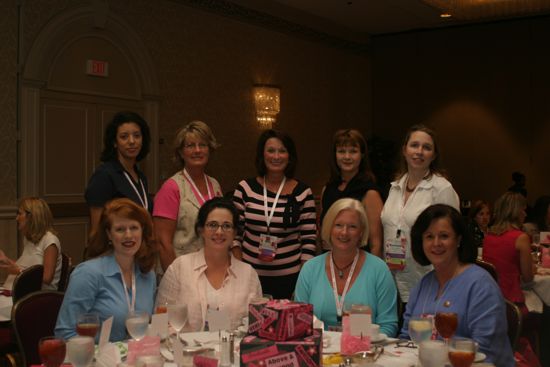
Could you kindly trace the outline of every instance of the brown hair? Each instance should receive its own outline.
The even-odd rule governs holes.
[[[438,141],[437,136],[434,130],[422,124],[417,124],[412,126],[408,129],[402,144],[401,155],[401,159],[400,170],[397,175],[397,179],[401,178],[408,171],[407,164],[406,160],[403,154],[403,150],[407,145],[413,133],[420,131],[425,133],[429,135],[432,139],[434,148],[434,158],[430,164],[429,170],[430,170],[428,177],[429,179],[434,173],[445,177],[445,171],[441,167],[441,154]]]
[[[19,204],[19,209],[26,213],[26,223],[22,233],[26,239],[35,244],[39,242],[42,237],[49,231],[56,235],[56,233],[53,227],[53,217],[50,209],[47,203],[42,198],[34,197],[22,198]]]
[[[361,154],[361,159],[358,170],[358,176],[369,180],[375,182],[375,177],[371,170],[368,152],[367,144],[362,134],[357,129],[343,129],[336,131],[333,137],[331,164],[331,175],[330,182],[340,182],[341,178],[341,172],[336,159],[336,152],[339,147],[346,146],[355,146],[359,147]]]
[[[113,250],[113,246],[106,233],[111,229],[113,217],[117,216],[128,219],[137,221],[142,227],[142,243],[138,251],[134,256],[135,261],[139,266],[141,271],[145,273],[152,269],[155,262],[157,251],[156,244],[153,237],[153,227],[151,218],[149,214],[146,210],[129,199],[125,198],[119,198],[108,202],[105,206],[100,219],[100,227],[91,240],[88,250],[89,257],[96,257],[105,255]]]

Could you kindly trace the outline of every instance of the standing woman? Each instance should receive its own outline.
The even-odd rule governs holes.
[[[96,233],[104,205],[109,201],[116,198],[128,198],[151,212],[153,204],[148,192],[148,186],[146,177],[136,165],[147,156],[150,146],[150,131],[147,123],[139,114],[132,112],[120,112],[115,114],[105,129],[104,138],[104,145],[100,160],[104,163],[98,167],[90,179],[85,194],[85,198],[90,210],[90,239]]]
[[[153,213],[153,219],[156,238],[159,244],[161,268],[164,272],[177,256],[196,251],[202,247],[202,240],[195,232],[194,227],[199,209],[207,200],[217,196],[222,196],[222,191],[217,180],[204,173],[211,153],[219,146],[209,126],[202,121],[194,121],[181,128],[176,134],[174,146],[174,161],[180,165],[180,170],[164,183],[155,197],[155,207]]]
[[[331,167],[331,178],[323,189],[321,203],[320,223],[322,223],[326,213],[335,201],[342,198],[353,198],[363,203],[368,219],[370,252],[377,256],[382,257],[382,226],[380,218],[383,206],[383,201],[376,185],[374,175],[371,171],[370,167],[366,142],[361,133],[354,129],[345,129],[336,131],[333,140]],[[323,250],[329,250],[329,245],[323,241]]]
[[[459,210],[459,198],[451,184],[442,174],[440,167],[440,150],[433,130],[423,125],[414,125],[408,130],[402,146],[402,167],[396,181],[392,182],[387,200],[384,206],[381,217],[384,230],[384,250],[386,262],[394,274],[402,302],[407,303],[410,291],[430,268],[417,263],[412,256],[410,230],[419,214],[427,207],[434,204],[447,204]]]
[[[127,198],[111,200],[102,213],[99,228],[89,247],[89,254],[92,259],[79,264],[73,272],[60,310],[55,328],[55,335],[66,340],[76,335],[76,322],[78,314],[89,313],[98,313],[101,322],[114,315],[110,341],[121,341],[127,339],[125,320],[130,311],[145,311],[152,314],[156,287],[156,277],[152,270],[156,256],[152,230],[152,223],[149,213],[142,207]]]
[[[10,259],[0,249],[0,268],[6,269],[9,274],[4,284],[4,288],[11,289],[16,275],[26,268],[35,265],[39,264],[44,266],[42,289],[56,290],[59,281],[61,270],[61,251],[60,242],[53,227],[53,218],[48,204],[42,199],[35,197],[29,197],[21,200],[16,218],[18,229],[23,236],[23,252],[16,262]]]
[[[253,266],[258,273],[263,291],[277,299],[290,298],[294,289],[302,264],[315,255],[316,241],[316,220],[315,203],[311,189],[305,184],[293,178],[297,160],[296,150],[293,140],[285,133],[270,129],[261,134],[258,142],[256,154],[256,165],[258,176],[241,181],[235,191],[233,200],[239,212],[239,224],[242,229],[234,244],[242,248],[242,259]]]

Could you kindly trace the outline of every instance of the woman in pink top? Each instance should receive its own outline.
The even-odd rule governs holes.
[[[507,192],[496,201],[494,209],[493,225],[489,227],[489,233],[484,237],[483,250],[483,260],[490,262],[497,268],[498,282],[504,297],[512,302],[516,303],[526,315],[527,311],[524,303],[525,299],[521,287],[521,282],[528,282],[533,280],[533,265],[532,261],[529,236],[520,230],[525,219],[526,200],[522,195],[517,193]]]
[[[206,202],[199,210],[195,231],[203,239],[204,247],[198,251],[181,256],[174,260],[164,275],[160,284],[157,297],[157,306],[165,304],[186,304],[188,308],[188,325],[185,329],[194,331],[208,330],[209,319],[215,315],[224,319],[229,319],[231,329],[238,327],[243,317],[248,315],[248,304],[251,299],[262,295],[262,291],[257,273],[250,265],[239,260],[232,255],[230,248],[234,240],[238,223],[238,213],[231,201],[221,198],[215,198]]]

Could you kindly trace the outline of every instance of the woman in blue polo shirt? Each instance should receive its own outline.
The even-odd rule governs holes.
[[[147,156],[150,146],[150,131],[147,123],[139,114],[132,112],[119,112],[114,116],[105,129],[104,138],[104,147],[100,158],[103,164],[98,167],[90,179],[84,195],[90,211],[90,238],[97,230],[104,205],[109,201],[116,198],[128,198],[152,213],[153,202],[148,193],[148,186],[146,176],[137,168],[137,163]]]

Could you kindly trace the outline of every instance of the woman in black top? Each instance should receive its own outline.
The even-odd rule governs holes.
[[[336,132],[333,138],[333,143],[331,165],[331,178],[323,189],[321,203],[321,214],[320,218],[321,224],[325,214],[333,203],[340,198],[354,198],[362,202],[367,213],[369,228],[369,245],[371,253],[382,257],[382,228],[380,216],[383,206],[382,198],[375,183],[375,178],[370,168],[366,142],[361,133],[354,129],[343,129]],[[323,242],[323,249],[328,250],[327,245]]]
[[[148,186],[146,176],[137,168],[137,163],[147,156],[150,146],[150,131],[147,123],[139,114],[132,112],[120,112],[115,115],[106,127],[104,135],[104,147],[100,158],[103,164],[98,167],[90,179],[84,195],[90,211],[90,237],[96,232],[99,226],[99,221],[105,204],[112,199],[124,197],[130,199],[139,205],[152,212],[153,203],[148,193]]]

